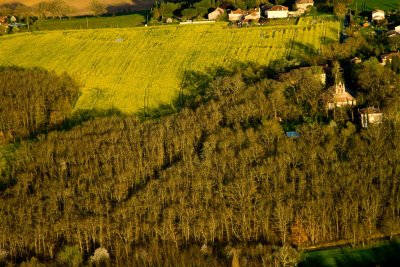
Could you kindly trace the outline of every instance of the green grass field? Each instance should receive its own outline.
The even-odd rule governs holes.
[[[77,29],[81,29],[114,28],[126,28],[139,26],[145,23],[146,19],[146,13],[136,13],[138,14],[125,15],[121,16],[99,17],[75,18],[67,19],[69,18],[57,19],[52,19],[36,21],[32,26],[31,29],[36,30],[56,30]]]
[[[350,266],[354,267],[371,266],[397,266],[400,261],[400,239],[392,242],[384,242],[370,247],[362,248],[342,248],[330,249],[305,253],[305,259],[298,265],[301,267],[317,266],[324,267],[335,267]]]
[[[357,7],[359,11],[366,10],[382,9],[383,10],[391,10],[400,9],[400,1],[398,0],[353,0],[352,8],[355,9],[357,3]]]
[[[287,57],[301,59],[306,55],[316,54],[321,47],[321,42],[337,41],[339,22],[328,20],[311,25],[306,18],[298,25],[244,28],[240,29],[228,28],[225,23],[206,25],[177,25],[154,27],[140,27],[128,29],[109,29],[54,31],[18,34],[0,37],[0,65],[15,65],[27,67],[37,66],[60,73],[65,71],[79,82],[83,90],[74,110],[91,108],[102,109],[116,108],[125,113],[133,113],[143,108],[145,102],[151,107],[155,107],[159,104],[168,103],[177,95],[185,72],[190,71],[204,72],[211,68],[222,67],[229,67],[236,62],[252,62],[264,65]]]

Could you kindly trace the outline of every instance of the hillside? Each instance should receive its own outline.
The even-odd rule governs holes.
[[[358,10],[372,10],[377,9],[388,10],[392,10],[399,9],[400,6],[400,2],[397,0],[383,0],[385,1],[379,0],[354,0],[352,4],[352,8],[356,9],[356,5]]]
[[[312,25],[311,20],[304,19],[294,26],[258,27],[243,29],[230,29],[225,24],[172,26],[125,29],[115,29],[64,31],[30,33],[1,37],[0,65],[37,66],[60,73],[65,71],[79,82],[83,91],[74,110],[91,108],[102,109],[116,108],[126,113],[136,112],[144,107],[154,107],[161,103],[169,103],[178,93],[186,74],[190,71],[205,73],[207,69],[219,67],[229,68],[236,62],[251,62],[265,65],[288,58],[300,62],[309,56],[316,56],[321,48],[321,44],[337,40],[339,22],[326,20]]]
[[[109,12],[119,12],[125,10],[131,10],[129,11],[138,10],[144,10],[149,9],[153,6],[154,2],[153,0],[102,0],[101,2],[105,4]],[[73,8],[73,15],[82,15],[91,14],[89,6],[91,0],[65,0],[66,3]],[[17,3],[33,7],[41,2],[45,2],[47,0],[2,0],[0,4],[15,4]]]
[[[400,99],[399,87],[400,76],[373,60],[358,65],[353,76],[359,85],[356,93],[371,102],[377,91],[364,91],[367,81],[378,91],[385,115],[383,123],[361,130],[357,121],[351,119],[352,107],[340,108],[329,114],[325,110],[325,86],[314,72],[318,67],[296,69],[281,74],[279,79],[268,79],[251,67],[239,69],[232,73],[215,77],[202,89],[194,109],[188,107],[174,114],[155,120],[140,121],[136,116],[114,116],[94,119],[72,128],[37,135],[34,140],[22,140],[7,165],[7,171],[0,178],[0,247],[10,262],[20,262],[34,256],[49,267],[53,261],[70,267],[72,261],[91,264],[94,250],[102,248],[110,253],[112,266],[232,266],[235,258],[243,266],[274,266],[284,258],[297,261],[300,254],[293,248],[286,253],[289,245],[300,248],[346,239],[353,244],[366,244],[374,235],[389,235],[400,231],[400,168],[400,128],[397,104]],[[37,96],[15,98],[8,88],[0,86],[0,92],[5,92],[1,102],[36,107]],[[3,119],[8,125],[31,118],[31,114],[22,112],[18,121],[10,115],[18,112],[19,106],[2,111]],[[296,121],[299,138],[287,138],[282,125]],[[31,78],[32,84],[16,84],[15,90],[24,92],[29,85],[39,83]],[[56,92],[50,87],[42,93],[52,96],[65,90],[61,87]],[[40,110],[34,114],[40,117]]]

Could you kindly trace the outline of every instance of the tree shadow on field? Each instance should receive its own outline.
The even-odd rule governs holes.
[[[80,109],[72,113],[70,117],[69,117],[61,123],[55,126],[55,130],[62,130],[66,131],[73,128],[74,127],[82,124],[87,121],[92,120],[96,118],[101,118],[115,116],[124,116],[124,112],[123,114],[118,108],[113,107],[109,109]]]
[[[149,107],[145,105],[135,114],[142,120],[153,119],[178,112],[184,108],[196,109],[200,105],[208,101],[212,98],[210,91],[212,87],[212,82],[218,77],[232,76],[236,74],[241,74],[244,84],[250,84],[266,77],[268,68],[253,62],[244,62],[236,61],[228,67],[217,66],[208,68],[204,71],[198,71],[186,70],[181,76],[181,82],[180,87],[170,103],[162,103],[155,107]]]
[[[296,59],[301,62],[301,65],[317,65],[322,64],[322,45],[319,47],[314,47],[300,42],[294,41],[293,40],[292,47],[292,52],[293,50],[296,52],[295,54],[291,53],[291,55],[289,59]]]
[[[184,108],[188,108],[194,110],[202,104],[207,102],[213,98],[213,83],[218,78],[233,77],[238,74],[245,85],[250,85],[256,83],[262,79],[269,78],[276,79],[279,73],[286,72],[293,68],[314,65],[308,57],[304,56],[300,61],[298,58],[289,60],[285,57],[271,62],[267,65],[262,65],[257,63],[236,61],[227,67],[218,66],[208,68],[204,71],[198,71],[186,70],[181,76],[181,81],[180,88],[172,99],[170,103],[163,103],[151,108],[145,104],[148,102],[147,96],[144,97],[143,106],[135,114],[139,119],[144,120],[153,119],[176,113]],[[310,50],[308,47],[300,43],[296,43],[302,50]],[[318,53],[314,50],[311,50],[312,55]]]

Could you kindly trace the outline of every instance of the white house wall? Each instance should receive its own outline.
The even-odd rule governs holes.
[[[285,11],[267,11],[267,17],[272,19],[273,18],[287,18],[288,16],[288,12],[287,10]]]

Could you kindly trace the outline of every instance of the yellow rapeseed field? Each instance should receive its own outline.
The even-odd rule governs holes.
[[[142,108],[146,99],[151,108],[161,103],[169,103],[179,90],[183,75],[188,70],[204,72],[209,68],[229,66],[235,62],[253,62],[265,65],[271,62],[285,57],[300,58],[305,55],[319,50],[324,40],[337,41],[339,22],[323,21],[312,21],[293,26],[259,27],[236,29],[229,28],[223,23],[200,25],[178,25],[124,29],[106,29],[40,32],[11,35],[0,37],[0,65],[15,65],[28,67],[37,66],[60,73],[64,71],[76,79],[82,86],[82,93],[74,110],[92,108],[103,109],[116,108],[126,113],[133,113]]]

